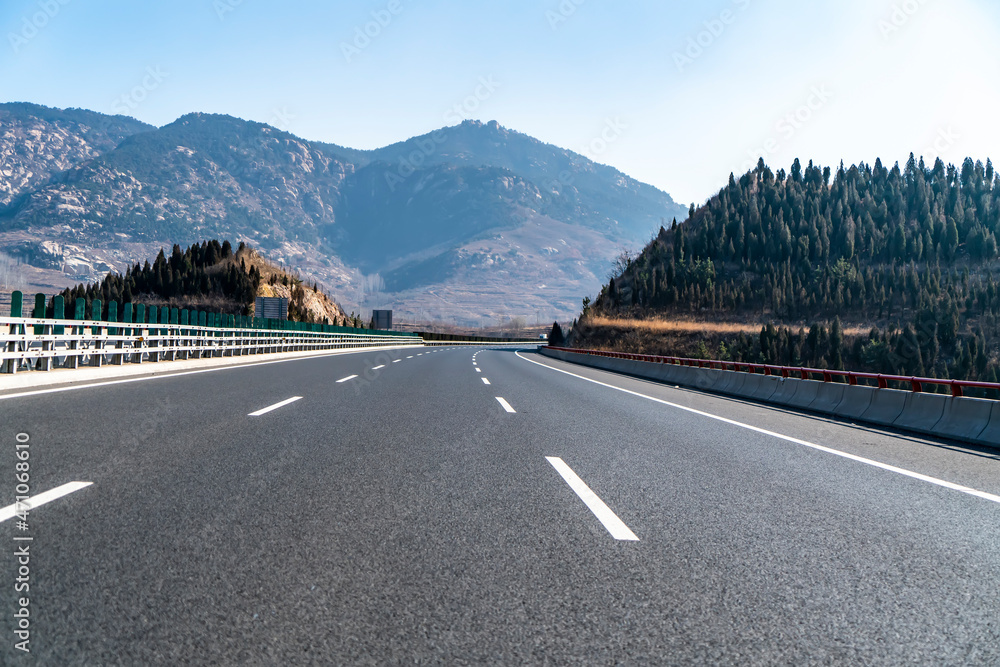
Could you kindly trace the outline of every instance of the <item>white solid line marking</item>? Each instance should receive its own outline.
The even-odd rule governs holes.
[[[372,370],[377,370],[385,367],[384,363],[383,365],[376,366],[371,369]]]
[[[712,414],[602,382],[531,360],[521,357],[519,352],[514,353],[521,359],[540,366],[609,388],[722,422],[814,449],[905,476],[1000,504],[1000,496],[992,494],[866,458],[806,441]]]
[[[392,363],[398,363],[402,360],[400,359],[395,359],[397,360],[393,360]]]
[[[301,396],[295,396],[285,400],[269,406],[248,414],[248,416],[259,416],[282,407],[296,401],[301,399]]]
[[[4,508],[0,509],[0,522],[5,521],[15,516],[20,512],[33,509],[76,491],[91,485],[93,482],[84,482],[76,481],[65,484],[46,492],[31,497],[26,500]]]
[[[633,541],[640,540],[628,527],[589,487],[560,457],[545,457],[550,463],[616,540]]]
[[[503,397],[495,397],[496,399],[503,407],[508,413],[516,413],[516,412]]]
[[[490,385],[490,381],[487,378],[483,377],[482,380],[484,384],[489,385]]]
[[[358,377],[358,375],[354,374],[356,375],[351,375],[336,381],[338,383],[342,383]]]

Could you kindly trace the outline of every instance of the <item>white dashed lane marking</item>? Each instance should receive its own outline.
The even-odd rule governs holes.
[[[260,416],[294,402],[301,399],[301,396],[295,396],[290,398],[258,410],[254,412],[249,413],[248,416]]]
[[[500,397],[495,397],[498,402],[502,405],[506,412],[511,413],[517,413],[504,398]]]

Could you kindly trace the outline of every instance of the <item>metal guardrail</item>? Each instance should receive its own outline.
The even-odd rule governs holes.
[[[858,385],[860,380],[873,382],[873,387],[888,388],[890,382],[905,385],[912,392],[923,392],[923,385],[939,385],[948,387],[953,397],[964,397],[963,388],[976,388],[1000,391],[1000,384],[974,381],[929,378],[822,369],[815,369],[800,367],[788,367],[740,362],[695,359],[665,356],[649,355],[546,346],[551,349],[606,357],[713,369],[737,371],[803,379],[816,379],[817,375],[825,382],[833,382],[835,377],[844,379],[848,385]]]
[[[251,317],[139,304],[94,301],[89,305],[81,298],[75,299],[70,317],[64,297],[56,295],[48,305],[45,294],[35,294],[33,308],[26,308],[22,292],[11,293],[10,317],[0,317],[0,373],[10,374],[34,370],[70,369],[151,362],[294,352],[406,345],[526,345],[526,341],[496,340],[441,340],[442,336],[429,333],[427,341],[420,334],[362,329],[270,319],[255,319]],[[93,317],[84,317],[88,309]]]
[[[416,344],[422,344],[420,337],[383,334],[285,330],[224,326],[214,327],[174,323],[133,323],[0,317],[0,372],[9,374],[21,371],[131,364],[161,361],[232,357],[260,354]]]

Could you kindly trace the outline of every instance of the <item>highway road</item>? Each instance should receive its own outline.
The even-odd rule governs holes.
[[[1000,453],[928,440],[630,378],[548,359],[533,350],[427,349],[337,355],[18,395],[0,393],[0,507],[15,503],[17,438],[28,439],[31,497],[59,488],[62,495],[30,509],[26,521],[1,511],[0,664],[789,664],[1000,664]],[[30,599],[25,607],[14,589],[21,567],[15,550],[30,545]],[[30,610],[28,655],[17,649],[18,609]]]

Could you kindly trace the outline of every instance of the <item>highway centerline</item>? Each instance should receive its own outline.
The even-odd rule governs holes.
[[[616,540],[629,541],[638,541],[639,539],[628,527],[589,487],[560,457],[545,457],[571,488],[598,519]]]
[[[48,491],[29,498],[4,508],[0,509],[0,522],[6,521],[21,512],[33,509],[64,496],[91,485],[93,482],[88,482],[74,481],[60,486]]]
[[[371,369],[372,370],[376,370],[384,368],[385,366],[383,363],[382,365],[376,366]]]
[[[248,416],[259,416],[277,409],[301,399],[301,396],[295,396],[248,414]]]
[[[517,413],[504,398],[500,397],[495,397],[496,399],[503,407],[508,413]]]
[[[355,374],[340,379],[335,382],[339,383],[342,383],[358,377],[358,376],[359,375]]]
[[[395,359],[397,360],[393,360],[392,363],[398,363],[402,360],[400,359]]]
[[[482,380],[485,385],[489,385],[491,384],[489,380],[487,378],[483,377]]]
[[[474,370],[477,370],[475,371],[481,373],[481,369],[479,369],[478,367]]]
[[[525,361],[599,385],[685,411],[813,449],[851,460],[962,493],[1000,504],[1000,496],[992,494],[898,467],[793,437],[785,435],[716,415],[606,383],[522,357],[517,350],[515,355]]]

